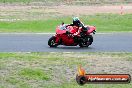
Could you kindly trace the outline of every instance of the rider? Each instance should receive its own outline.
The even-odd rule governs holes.
[[[80,29],[84,29],[82,30],[85,31],[88,29],[85,27],[84,28],[84,24],[80,21],[78,17],[73,17],[73,23],[66,26],[76,26],[77,27],[77,31],[73,34],[74,36],[74,41],[76,42],[80,41],[78,39],[78,36],[80,36]]]
[[[78,31],[72,35],[78,35],[80,32],[81,27],[85,32],[87,29],[88,28],[84,27],[84,24],[80,21],[78,17],[73,17],[73,23],[66,26],[77,26],[78,27]]]

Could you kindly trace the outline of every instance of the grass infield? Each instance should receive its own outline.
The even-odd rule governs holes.
[[[132,14],[118,15],[120,14],[99,14],[95,15],[81,16],[80,17],[81,21],[85,24],[92,25],[96,26],[97,30],[97,32],[128,32],[132,31],[132,24],[131,26],[132,20],[131,21],[132,17]],[[43,20],[32,20],[20,21],[16,21],[10,22],[0,21],[0,32],[55,32],[55,30],[56,26],[61,24],[62,20],[63,21],[67,24],[70,24],[72,21],[72,17],[53,17],[51,20],[51,18]]]
[[[81,64],[88,74],[89,73],[96,73],[94,74],[102,73],[111,74],[113,73],[117,74],[122,73],[126,73],[132,75],[132,65],[129,63],[132,63],[132,53],[83,53],[34,53],[30,53],[26,52],[28,53],[0,53],[0,88],[130,88],[132,87],[132,83],[128,84],[87,84],[83,86],[79,86],[76,82],[75,79],[77,72],[77,67]]]

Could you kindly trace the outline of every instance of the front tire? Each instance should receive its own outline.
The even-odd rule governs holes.
[[[55,43],[56,38],[57,37],[53,36],[48,40],[48,45],[51,47],[57,47],[58,45],[59,44]]]

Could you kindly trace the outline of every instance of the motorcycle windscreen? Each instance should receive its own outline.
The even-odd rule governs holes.
[[[56,30],[56,34],[62,34],[66,33],[66,30],[61,30],[60,27],[57,27]]]

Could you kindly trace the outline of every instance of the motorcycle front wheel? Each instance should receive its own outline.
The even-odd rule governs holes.
[[[57,37],[53,36],[48,40],[48,45],[51,47],[57,47],[58,45],[59,44],[55,43],[56,38]]]

